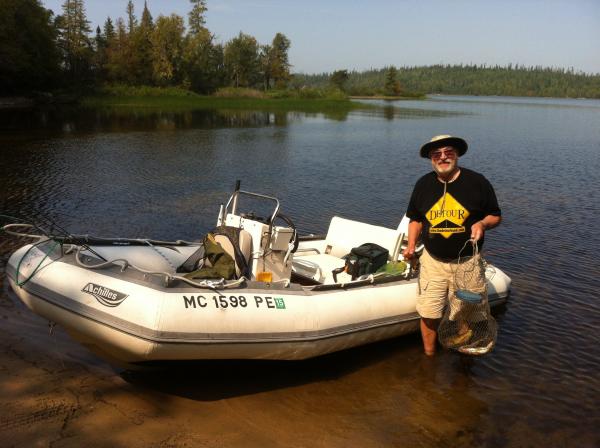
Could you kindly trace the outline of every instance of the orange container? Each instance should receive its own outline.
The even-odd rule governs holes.
[[[270,272],[258,272],[257,275],[257,280],[261,282],[265,282],[269,283],[272,282],[272,273]]]

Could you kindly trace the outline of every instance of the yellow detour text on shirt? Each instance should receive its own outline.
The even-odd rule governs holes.
[[[440,234],[448,239],[452,234],[465,232],[464,221],[469,217],[469,212],[450,194],[446,192],[445,199],[443,195],[431,208],[425,216],[431,225],[429,229],[429,233]]]

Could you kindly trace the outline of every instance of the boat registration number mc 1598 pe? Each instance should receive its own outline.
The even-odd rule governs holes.
[[[187,296],[183,295],[183,301],[186,308],[204,308],[208,307],[221,308],[246,308],[248,307],[269,310],[267,309],[286,309],[285,301],[282,297],[260,296],[255,295],[250,297],[243,296],[225,295],[215,295],[208,297],[202,295],[194,296]]]

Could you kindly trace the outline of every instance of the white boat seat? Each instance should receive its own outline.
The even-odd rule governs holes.
[[[294,254],[293,267],[294,271],[299,274],[325,284],[334,283],[332,270],[344,266],[345,262],[341,257],[349,253],[354,248],[366,243],[375,243],[389,250],[389,261],[397,253],[397,259],[402,259],[400,252],[401,246],[408,232],[409,219],[404,215],[396,230],[380,226],[372,225],[335,216],[331,221],[325,240],[308,241],[301,243],[299,250]],[[351,276],[346,273],[337,274],[339,284],[351,281]]]
[[[397,230],[391,229],[385,227],[368,224],[335,216],[332,219],[325,240],[325,253],[338,257],[342,257],[350,252],[352,248],[357,247],[365,243],[375,243],[389,250],[390,259],[401,242],[400,240],[407,234],[400,229],[403,224],[404,218],[401,222]]]
[[[241,228],[239,235],[240,235],[238,243],[241,252],[245,259],[247,264],[251,268],[252,240],[250,233],[242,229]],[[235,262],[236,275],[240,277],[241,269],[236,260],[234,248],[228,237],[224,235],[215,235],[215,241],[220,244],[224,251],[231,256]]]
[[[405,215],[404,215],[398,226],[397,231],[402,233],[406,236],[408,235],[410,219]]]

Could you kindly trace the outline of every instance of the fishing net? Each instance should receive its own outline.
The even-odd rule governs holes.
[[[487,293],[484,262],[478,253],[477,243],[469,239],[459,253],[457,261],[454,267],[454,277],[455,291],[449,295],[449,300],[438,328],[438,338],[442,346],[470,355],[482,355],[491,351],[495,345],[497,330],[496,320],[491,316]],[[461,257],[462,253],[468,244],[473,244],[473,256]]]

